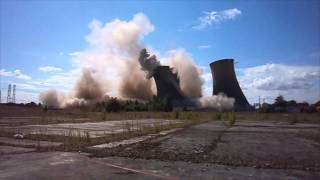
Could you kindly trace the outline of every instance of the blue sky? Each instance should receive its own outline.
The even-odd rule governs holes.
[[[301,101],[315,102],[320,99],[320,1],[314,1],[192,1],[188,2],[180,1],[139,1],[104,2],[100,1],[11,1],[1,0],[0,5],[0,58],[2,102],[4,101],[8,83],[17,83],[18,98],[21,102],[31,100],[38,101],[37,97],[39,93],[51,88],[57,88],[63,91],[70,89],[69,82],[64,87],[55,87],[51,85],[43,85],[50,79],[60,76],[69,76],[75,68],[72,62],[72,53],[82,51],[88,47],[85,37],[91,32],[88,25],[94,18],[104,24],[112,21],[116,18],[125,21],[130,21],[135,14],[140,12],[147,16],[155,30],[143,38],[143,43],[162,54],[174,49],[182,48],[192,57],[194,62],[203,69],[204,87],[206,94],[210,94],[212,83],[209,76],[210,72],[208,64],[215,60],[226,58],[233,58],[237,61],[236,68],[239,82],[245,93],[251,103],[258,102],[258,96],[264,97],[266,101],[272,101],[276,95],[283,94],[286,98]],[[77,77],[70,77],[70,81]],[[203,24],[206,18],[207,24]],[[210,11],[213,16],[209,17]]]

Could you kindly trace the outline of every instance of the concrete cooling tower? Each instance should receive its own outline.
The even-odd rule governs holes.
[[[229,97],[231,97],[235,98],[235,110],[247,110],[251,107],[250,106],[240,87],[238,82],[236,76],[234,69],[234,60],[232,59],[223,59],[214,62],[210,64],[213,80],[213,95],[216,95],[220,93],[223,93]]]
[[[168,102],[173,106],[186,106],[190,105],[189,99],[184,95],[180,87],[180,83],[176,73],[175,75],[169,66],[158,66],[155,70],[155,71],[153,75],[156,85],[157,89],[157,96],[164,100]]]

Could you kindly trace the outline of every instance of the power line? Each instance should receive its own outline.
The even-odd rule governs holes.
[[[38,100],[30,99],[24,99],[16,98],[16,104],[23,103],[27,103],[32,102],[39,103],[39,101]],[[2,99],[1,102],[4,101],[4,102],[6,101]]]

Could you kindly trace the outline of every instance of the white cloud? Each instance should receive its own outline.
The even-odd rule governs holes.
[[[231,8],[233,9],[228,9],[220,11],[218,11],[204,12],[205,15],[201,17],[198,18],[199,22],[200,23],[192,28],[196,29],[200,30],[212,25],[213,24],[222,22],[228,20],[234,19],[238,16],[242,14],[242,13],[239,9],[235,8]]]
[[[32,101],[36,103],[39,103],[38,93],[26,91],[24,91],[17,89],[16,96],[16,102],[19,103],[28,103]]]
[[[306,101],[313,102],[320,99],[320,89],[319,85],[320,81],[320,66],[298,66],[279,64],[267,64],[254,67],[245,68],[240,70],[242,74],[238,78],[240,85],[250,101],[256,102],[258,96],[267,97],[270,99],[270,97],[275,97],[279,95],[283,95],[289,99],[294,99],[300,101]]]
[[[27,80],[33,79],[32,78],[32,77],[28,75],[24,74],[23,74],[21,70],[17,69],[13,71],[9,71],[5,69],[1,69],[0,72],[0,76],[13,77],[20,79]]]
[[[202,87],[202,94],[205,96],[211,96],[212,94],[212,75],[210,70],[209,69],[207,73],[205,70],[204,70],[201,76],[202,80],[203,78],[204,83]]]
[[[208,49],[212,46],[208,45],[201,45],[197,47],[199,48],[197,49]]]
[[[68,54],[70,55],[68,56],[77,56],[81,54],[81,52],[80,51],[76,51]]]
[[[268,64],[244,69],[244,78],[249,84],[251,86],[258,89],[265,90],[280,90],[301,89],[305,89],[309,88],[314,85],[317,80],[320,80],[320,67],[314,66],[294,66],[278,64]]]
[[[207,82],[209,81],[210,83],[212,80],[212,74],[210,73],[203,73],[201,76],[204,81]]]
[[[19,83],[15,82],[11,84],[15,84],[18,91],[19,90],[27,90],[34,91],[45,90],[46,88],[42,86],[37,85],[30,83],[32,81],[27,81],[23,83]]]
[[[73,85],[76,81],[77,79],[80,75],[80,70],[79,69],[75,69],[68,71],[64,72],[60,72],[53,74],[52,74],[48,77],[44,79],[38,79],[30,81],[26,81],[25,83],[30,85],[28,86],[21,86],[24,87],[23,89],[30,89],[34,86],[35,88],[32,89],[34,89],[51,89],[56,88],[62,91],[66,91],[71,89]]]
[[[43,67],[39,67],[39,70],[43,72],[55,72],[62,71],[64,70],[58,67],[52,66],[41,66]]]
[[[50,87],[55,88],[63,89],[68,90],[66,89],[71,89],[71,88],[76,81],[80,74],[79,70],[72,70],[72,71],[64,73],[55,74],[55,75],[49,77],[43,81],[43,83]]]

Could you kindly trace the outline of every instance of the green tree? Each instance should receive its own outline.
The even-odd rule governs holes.
[[[282,107],[286,105],[286,102],[283,96],[281,95],[277,97],[276,97],[274,105],[278,106],[282,106]]]
[[[111,98],[107,101],[106,106],[106,111],[111,112],[117,112],[121,110],[121,106],[120,103],[117,98]]]
[[[297,102],[293,100],[291,100],[287,102],[287,105],[291,107],[293,107],[297,106]]]
[[[153,96],[152,100],[150,102],[149,100],[148,106],[149,108],[148,109],[152,111],[164,111],[166,106],[166,104],[163,100],[162,102],[162,99],[157,96]]]

